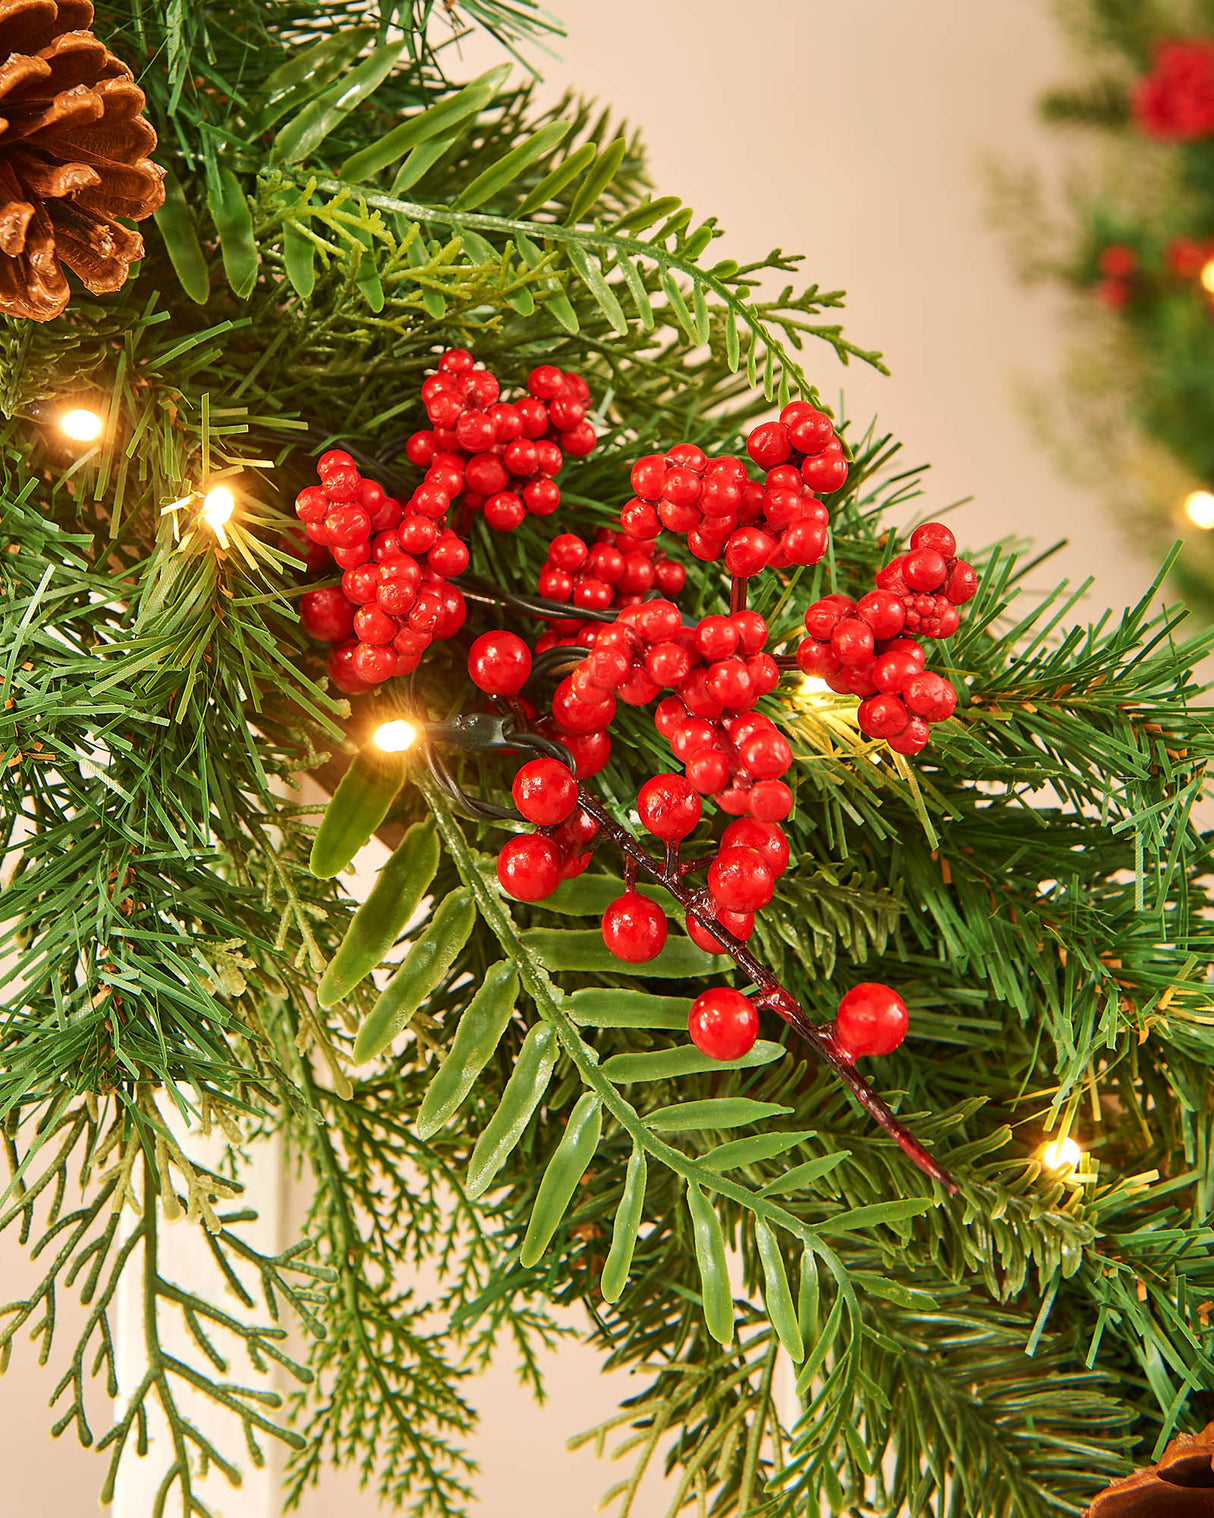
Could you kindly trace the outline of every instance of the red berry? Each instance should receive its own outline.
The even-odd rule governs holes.
[[[524,487],[522,497],[526,510],[534,515],[541,516],[550,515],[557,510],[561,499],[560,488],[552,479],[537,478],[532,480]]]
[[[708,885],[714,901],[728,910],[746,912],[758,911],[771,900],[774,878],[765,857],[751,847],[724,847],[710,866],[708,872]]]
[[[925,671],[917,674],[908,680],[902,691],[902,699],[911,712],[933,723],[947,719],[955,711],[957,697],[955,689],[946,678],[933,672]]]
[[[901,600],[890,591],[877,589],[864,595],[856,604],[855,613],[870,626],[876,639],[883,641],[896,637],[901,633],[905,623],[905,608]]]
[[[577,779],[582,780],[592,777],[604,768],[610,758],[612,745],[610,735],[602,730],[583,734],[561,734],[562,745],[567,748],[575,762]]]
[[[331,449],[322,454],[317,463],[317,473],[322,480],[339,468],[345,468],[354,467],[354,460],[348,452],[338,449]]]
[[[804,613],[804,624],[809,635],[820,641],[825,641],[830,638],[835,628],[843,618],[854,610],[855,603],[850,598],[840,594],[833,594],[814,603]]]
[[[778,877],[787,866],[789,858],[789,848],[786,837],[780,828],[773,823],[757,820],[752,817],[740,817],[728,825],[722,835],[721,843],[723,848],[736,847],[750,848],[762,855],[774,877]]]
[[[739,756],[744,773],[754,780],[777,780],[791,768],[793,757],[791,748],[786,738],[777,730],[772,729],[755,733],[739,745]]]
[[[792,450],[787,426],[780,422],[769,422],[756,427],[749,435],[746,446],[748,454],[761,468],[769,469],[783,463],[790,457]]]
[[[887,650],[875,661],[872,674],[873,682],[881,694],[899,695],[907,681],[923,669],[923,656],[921,648],[917,657],[908,651]]]
[[[706,750],[693,756],[685,765],[686,778],[700,795],[715,795],[724,788],[730,778],[729,765],[723,754],[715,750]]]
[[[623,531],[631,538],[642,541],[652,540],[661,533],[662,523],[654,506],[645,500],[635,499],[625,504],[620,513],[620,521]]]
[[[371,684],[360,678],[355,670],[353,660],[359,646],[356,640],[351,640],[333,649],[328,656],[327,669],[330,678],[340,691],[348,695],[356,695],[364,693],[371,688]]]
[[[958,560],[949,577],[945,592],[951,602],[955,605],[963,604],[973,598],[977,589],[977,577],[972,565],[965,561]]]
[[[731,575],[749,577],[759,573],[768,563],[776,547],[776,540],[757,527],[742,527],[732,534],[727,543],[724,556],[725,564]]]
[[[740,992],[728,987],[713,987],[697,997],[690,1007],[688,1025],[691,1040],[701,1052],[713,1059],[730,1061],[742,1058],[755,1044],[759,1025],[758,1014],[752,1002]]]
[[[638,631],[651,645],[671,640],[682,624],[678,608],[671,602],[664,600],[655,600],[643,604],[637,611],[635,622]]]
[[[796,450],[807,455],[819,454],[834,441],[836,436],[831,418],[823,412],[811,408],[808,412],[794,419],[788,418],[782,413],[780,418],[788,423],[790,441]],[[792,408],[785,407],[786,412]]]
[[[924,593],[934,592],[944,584],[947,577],[947,570],[944,557],[934,548],[915,549],[905,556],[902,568],[903,577],[911,590]]]
[[[586,542],[581,538],[571,533],[561,533],[553,539],[549,546],[547,558],[550,564],[559,569],[569,572],[576,571],[587,559],[589,552]]]
[[[883,739],[893,737],[906,727],[910,715],[902,700],[895,694],[880,694],[862,701],[857,713],[857,721],[862,732],[871,737]]]
[[[656,562],[654,571],[657,587],[665,597],[675,596],[683,589],[686,582],[686,570],[682,564],[668,558],[661,558]]]
[[[686,649],[674,642],[664,642],[654,645],[646,654],[645,667],[648,674],[659,686],[672,688],[680,685],[691,670],[691,658]]]
[[[737,709],[744,707],[753,700],[754,695],[750,674],[743,660],[736,657],[718,661],[710,667],[707,676],[707,687],[712,696],[726,708]]]
[[[561,859],[555,844],[549,839],[538,834],[513,836],[502,848],[497,858],[497,876],[504,891],[516,900],[533,902],[545,899],[555,891],[561,880]]]
[[[790,789],[781,779],[760,780],[751,787],[749,794],[751,816],[758,820],[771,823],[782,821],[790,815],[793,807],[793,797]]]
[[[310,636],[331,643],[341,642],[350,637],[354,627],[354,607],[342,592],[334,587],[305,592],[300,601],[301,623]]]
[[[889,747],[894,751],[902,755],[911,756],[920,752],[925,748],[929,740],[929,729],[927,721],[919,716],[913,714],[901,732],[887,740]]]
[[[871,659],[875,644],[873,629],[858,616],[850,615],[841,620],[830,635],[831,647],[842,664],[850,666],[862,664]]]
[[[530,372],[527,383],[528,390],[533,397],[547,401],[559,396],[565,388],[565,378],[560,369],[553,365],[547,364],[538,366]]]
[[[323,490],[330,503],[353,503],[357,501],[361,479],[359,472],[352,464],[348,466],[339,466],[323,477]]]
[[[530,650],[522,638],[510,632],[496,631],[481,635],[473,643],[469,651],[467,664],[469,676],[480,689],[495,695],[513,695],[519,692],[530,674],[532,658]]]
[[[677,696],[669,696],[659,702],[654,712],[654,722],[658,731],[663,737],[670,739],[678,728],[686,721],[689,714],[681,699]]]
[[[308,486],[299,492],[295,501],[295,513],[300,520],[306,523],[317,523],[323,521],[330,508],[329,498],[320,486]]]
[[[324,522],[331,546],[343,548],[352,547],[366,540],[370,534],[370,516],[359,505],[336,505],[327,513]]]
[[[638,795],[637,808],[642,825],[650,832],[665,842],[677,842],[688,836],[699,823],[702,811],[700,797],[686,778],[672,773],[663,773],[653,777],[643,785]]]
[[[641,963],[654,959],[666,942],[668,929],[666,916],[656,902],[634,890],[626,892],[609,905],[603,917],[601,930],[604,943],[617,958],[632,963]]]
[[[739,632],[726,616],[710,615],[700,621],[695,631],[696,647],[703,657],[712,661],[728,658],[736,651],[739,641]]]
[[[928,549],[936,551],[946,560],[954,557],[956,553],[956,539],[950,529],[941,523],[925,523],[916,528],[910,537],[910,546],[912,550]]]
[[[390,644],[384,643],[376,644],[360,641],[355,646],[351,661],[353,672],[357,678],[369,685],[379,684],[395,675],[396,653]]]
[[[446,531],[439,535],[428,556],[427,562],[429,567],[444,578],[454,577],[462,573],[467,567],[469,560],[469,553],[466,545],[454,532]]]
[[[860,984],[844,995],[838,1006],[834,1031],[835,1042],[841,1050],[853,1058],[889,1054],[899,1047],[906,1036],[909,1020],[906,1004],[892,988],[880,983],[865,982]]]
[[[577,782],[566,765],[550,757],[540,757],[523,765],[515,776],[511,792],[516,806],[528,821],[544,826],[553,826],[566,821],[572,814],[577,802]]]
[[[833,446],[829,446],[826,450],[806,458],[802,466],[802,476],[806,485],[812,490],[824,494],[830,494],[842,488],[848,476],[848,465],[842,454],[841,446],[836,453]]]
[[[631,487],[640,501],[652,503],[656,502],[662,497],[662,488],[667,472],[664,457],[658,454],[651,454],[641,458],[632,466],[630,477]]]

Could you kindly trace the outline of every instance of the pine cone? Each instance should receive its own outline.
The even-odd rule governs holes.
[[[157,142],[153,127],[142,116],[146,101],[128,69],[88,29],[94,15],[90,0],[0,0],[0,83],[0,313],[44,321],[61,314],[70,298],[64,264],[95,294],[113,292],[125,282],[131,262],[143,256],[142,238],[115,218],[145,219],[163,203],[163,171],[146,158]]]
[[[1167,1445],[1158,1464],[1135,1472],[1111,1484],[1101,1492],[1086,1511],[1085,1518],[1214,1518],[1214,1423],[1210,1423],[1199,1435],[1180,1435]]]

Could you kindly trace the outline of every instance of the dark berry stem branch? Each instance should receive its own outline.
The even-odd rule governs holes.
[[[675,851],[667,849],[664,861],[649,855],[628,830],[618,824],[586,788],[579,784],[579,805],[624,853],[629,874],[639,868],[663,886],[675,900],[723,945],[737,966],[750,978],[757,990],[756,1004],[776,1011],[803,1039],[819,1062],[831,1068],[868,1115],[888,1133],[921,1171],[944,1186],[951,1196],[959,1192],[958,1184],[900,1121],[838,1049],[829,1031],[811,1023],[800,1003],[750,951],[745,944],[721,926],[705,908],[700,894],[685,884]]]

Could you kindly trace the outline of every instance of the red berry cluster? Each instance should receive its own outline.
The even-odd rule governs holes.
[[[949,718],[956,706],[956,690],[946,678],[925,669],[926,655],[917,638],[940,639],[950,636],[960,623],[957,608],[977,592],[973,566],[956,558],[954,534],[940,523],[928,523],[914,530],[909,551],[896,557],[877,574],[877,588],[857,600],[835,593],[809,606],[804,617],[807,635],[797,650],[798,665],[805,674],[824,679],[833,690],[863,697],[857,715],[859,726],[870,737],[885,739],[896,752],[909,755],[922,751],[928,740],[928,724]]]
[[[567,456],[584,457],[592,451],[598,438],[586,415],[591,391],[581,376],[544,364],[532,370],[528,380],[529,395],[516,402],[501,402],[499,380],[466,350],[453,348],[442,355],[437,372],[422,383],[421,397],[433,429],[412,434],[405,451],[411,462],[430,471],[437,463],[459,468],[463,503],[468,510],[481,510],[489,526],[499,531],[514,531],[529,515],[548,516],[560,506],[560,490],[555,480]]]
[[[317,463],[320,484],[302,489],[294,505],[310,542],[325,547],[343,571],[341,586],[308,591],[300,599],[301,620],[308,634],[335,645],[327,663],[331,679],[346,694],[360,694],[392,677],[413,671],[432,640],[449,638],[464,624],[466,609],[462,593],[447,581],[468,567],[468,551],[462,540],[442,523],[450,496],[433,484],[420,486],[407,506],[387,495],[375,481],[362,477],[352,457],[343,450],[328,450]]]
[[[711,460],[695,444],[679,444],[664,454],[645,455],[634,465],[629,479],[636,496],[621,509],[621,524],[627,536],[644,541],[656,537],[663,528],[685,535],[694,556],[710,561],[723,558],[729,574],[746,579],[765,569],[817,564],[827,549],[829,514],[813,491],[838,489],[847,477],[847,465],[830,417],[801,401],[785,407],[780,420],[754,428],[747,442],[748,453],[767,470],[764,484],[750,481],[745,464],[735,456]]]
[[[858,1057],[886,1055],[902,1045],[909,1021],[906,1004],[896,991],[882,983],[864,982],[845,994],[839,1003],[835,1021],[828,1033],[835,1052],[849,1065]],[[713,987],[695,999],[689,1013],[689,1032],[695,1046],[708,1056],[723,1061],[741,1059],[754,1045],[760,1025],[754,1003],[740,992],[728,987]]]
[[[683,589],[687,578],[684,567],[656,549],[652,541],[639,542],[605,528],[597,529],[592,545],[573,533],[562,533],[552,540],[536,586],[540,596],[581,609],[599,611],[639,604],[655,588],[664,596],[673,597]],[[537,642],[537,653],[558,643],[575,641],[575,635],[598,625],[575,617],[550,619],[552,631]]]
[[[1214,134],[1214,43],[1200,38],[1162,42],[1156,47],[1153,69],[1138,81],[1132,92],[1133,117],[1138,127],[1146,136],[1162,141],[1196,141]]]
[[[590,848],[599,832],[598,824],[578,804],[577,780],[565,765],[547,756],[528,761],[517,773],[512,788],[513,801],[520,812],[538,831],[511,836],[498,853],[497,876],[504,891],[518,901],[535,902],[548,898],[562,881],[583,872],[590,860]]]

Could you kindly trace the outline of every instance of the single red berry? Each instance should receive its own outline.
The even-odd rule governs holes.
[[[710,615],[701,620],[695,630],[696,647],[705,659],[714,661],[730,657],[737,649],[739,641],[739,632],[726,616]]]
[[[469,650],[467,664],[469,676],[480,689],[495,695],[516,695],[530,675],[532,658],[530,650],[522,638],[512,632],[496,631],[483,634],[474,641]]]
[[[887,650],[875,662],[871,675],[879,693],[893,695],[900,694],[907,681],[923,669],[923,656],[921,648],[917,657],[908,651]]]
[[[857,711],[857,722],[862,732],[873,738],[884,739],[890,738],[901,732],[906,726],[910,715],[898,694],[880,694],[863,700]]]
[[[589,547],[583,539],[571,533],[561,533],[553,539],[549,546],[547,555],[549,563],[559,569],[569,572],[578,570],[586,560],[589,554]]]
[[[315,523],[323,521],[331,506],[329,498],[320,486],[308,486],[299,492],[295,501],[295,513],[300,520],[306,523]]]
[[[751,684],[752,693],[756,699],[771,692],[780,683],[781,671],[774,658],[766,653],[750,654],[745,661]]]
[[[735,709],[743,708],[753,700],[754,692],[749,672],[743,659],[735,657],[718,661],[709,668],[707,675],[707,687],[712,696],[726,708]]]
[[[637,609],[635,624],[639,633],[648,643],[653,644],[669,641],[682,625],[678,608],[671,602],[664,600],[654,600],[645,603]]]
[[[620,518],[621,527],[628,537],[640,541],[648,541],[657,537],[662,529],[662,524],[654,505],[642,499],[635,499],[625,504],[621,509]]]
[[[923,593],[934,592],[944,584],[947,578],[947,569],[944,556],[933,548],[915,549],[906,555],[902,567],[903,576],[911,590]]]
[[[531,902],[543,900],[555,891],[561,880],[561,858],[556,846],[550,839],[538,834],[513,836],[500,850],[497,861],[497,876],[504,891],[516,900]]]
[[[908,680],[902,691],[902,699],[911,712],[933,723],[942,721],[951,716],[956,706],[957,697],[955,689],[945,677],[931,671],[922,671]]]
[[[355,466],[339,466],[323,477],[323,490],[331,504],[356,503],[360,494],[361,476]]]
[[[507,532],[513,531],[521,526],[527,515],[527,508],[523,499],[513,492],[502,490],[486,499],[483,510],[486,523],[496,531]]]
[[[668,739],[672,738],[675,731],[686,721],[689,713],[679,696],[675,695],[667,697],[660,701],[654,711],[654,722],[659,734]]]
[[[454,532],[446,531],[439,535],[427,558],[428,566],[444,578],[454,577],[462,573],[467,567],[469,560],[469,552],[463,540]]]
[[[876,639],[882,641],[896,637],[901,633],[905,623],[905,608],[901,600],[890,591],[877,589],[864,595],[856,604],[855,613],[870,626]]]
[[[790,815],[793,808],[793,797],[790,788],[779,779],[757,781],[748,792],[751,816],[758,820],[771,823],[783,821]]]
[[[390,643],[399,629],[396,619],[387,613],[377,604],[369,604],[359,608],[354,617],[354,631],[363,643],[381,645]]]
[[[912,756],[922,751],[928,743],[930,734],[927,721],[920,716],[912,715],[903,730],[886,741],[893,751],[906,756]]]
[[[773,874],[764,856],[753,848],[732,846],[723,848],[708,868],[708,885],[714,901],[728,910],[746,912],[758,911],[771,900],[774,882]]]
[[[642,825],[650,832],[665,842],[679,842],[693,832],[701,819],[702,807],[700,797],[686,778],[672,773],[662,773],[645,782],[638,795],[637,808]]]
[[[378,564],[369,563],[348,569],[343,573],[341,587],[342,596],[355,607],[368,604],[376,600],[377,594],[381,579],[381,569]]]
[[[835,628],[843,618],[854,611],[855,603],[851,598],[841,594],[834,594],[821,599],[809,606],[804,615],[804,624],[809,635],[819,641],[825,641],[830,638]]]
[[[823,412],[811,408],[808,413],[793,420],[780,416],[788,423],[790,443],[798,451],[807,455],[819,454],[834,441],[836,436],[831,418]]]
[[[641,458],[633,465],[630,474],[631,487],[639,499],[645,502],[655,503],[662,497],[662,489],[667,471],[664,457],[659,454],[651,454]]]
[[[832,649],[844,665],[859,665],[871,659],[875,644],[874,632],[869,624],[857,616],[849,615],[837,624],[830,636]]]
[[[816,455],[806,458],[802,466],[802,476],[806,485],[812,490],[824,494],[830,494],[842,488],[847,478],[849,467],[842,455],[842,449],[835,443]]]
[[[351,695],[362,694],[372,688],[372,684],[360,678],[354,667],[354,657],[360,645],[352,639],[332,649],[327,659],[327,671],[331,680],[344,694]]]
[[[864,982],[845,994],[838,1006],[834,1031],[834,1039],[839,1048],[853,1058],[889,1054],[899,1047],[906,1036],[909,1020],[906,1004],[896,991],[881,983]]]
[[[331,643],[337,643],[349,638],[354,628],[354,607],[340,589],[324,588],[307,592],[300,598],[300,613],[302,625],[310,636]]]
[[[647,652],[645,660],[646,671],[659,686],[673,688],[681,684],[691,670],[691,657],[685,648],[675,642],[663,642],[655,645]]]
[[[603,942],[614,956],[629,963],[643,963],[658,955],[666,942],[668,928],[666,916],[656,902],[634,890],[626,892],[609,905],[604,914],[601,927]]]
[[[776,547],[776,539],[756,527],[742,527],[732,534],[726,544],[724,557],[726,567],[732,576],[749,577],[759,573],[768,563]]]
[[[317,463],[317,472],[320,478],[324,479],[337,469],[354,467],[355,461],[349,453],[340,449],[331,449],[322,454]]]
[[[662,557],[655,564],[654,570],[657,587],[665,597],[675,596],[684,588],[686,581],[686,568],[675,560]]]
[[[942,523],[923,523],[913,531],[910,540],[910,550],[930,549],[937,552],[946,560],[953,558],[956,553],[956,538],[948,527]]]
[[[791,748],[785,736],[777,730],[765,730],[753,734],[739,745],[739,756],[744,773],[754,780],[777,780],[791,768],[793,757]]]
[[[739,847],[751,848],[765,859],[773,876],[778,878],[786,868],[789,860],[789,846],[783,831],[773,823],[761,821],[751,817],[740,817],[727,826],[721,838],[722,848]]]
[[[792,450],[787,425],[777,421],[762,424],[751,431],[746,442],[747,453],[761,468],[769,469],[783,463],[790,457]]]
[[[685,763],[686,778],[700,795],[715,795],[725,788],[730,778],[730,768],[728,760],[719,750],[709,749],[696,754]]]
[[[574,759],[577,780],[588,779],[603,769],[610,758],[612,746],[611,738],[608,732],[601,730],[583,734],[560,734],[560,741]]]
[[[538,366],[530,372],[527,383],[528,390],[532,396],[546,401],[554,399],[562,393],[565,388],[565,378],[561,370],[554,365],[547,364]]]
[[[553,480],[545,478],[536,478],[527,483],[523,489],[522,497],[526,511],[533,515],[540,516],[550,515],[556,511],[560,504],[561,497],[560,488]]]
[[[538,825],[551,826],[564,822],[571,816],[577,803],[577,782],[566,765],[550,757],[541,757],[525,763],[516,774],[512,788],[515,805],[527,820]]]
[[[740,1059],[750,1051],[756,1041],[759,1025],[758,1014],[752,1002],[740,992],[728,987],[714,987],[702,993],[693,1002],[689,1012],[688,1029],[692,1041],[701,1052],[713,1059],[728,1061]]]
[[[798,645],[796,654],[798,666],[802,673],[812,678],[826,679],[838,673],[841,667],[839,659],[828,642],[819,642],[808,636]]]
[[[395,675],[396,653],[390,644],[384,643],[374,644],[360,640],[356,645],[351,660],[351,666],[356,677],[369,685],[379,684]]]
[[[977,578],[973,566],[966,561],[958,560],[951,572],[945,590],[948,599],[955,605],[963,604],[973,598],[977,589]]]
[[[352,504],[343,504],[332,507],[325,517],[324,523],[331,545],[339,548],[353,547],[369,538],[371,528],[369,514],[359,506]]]

